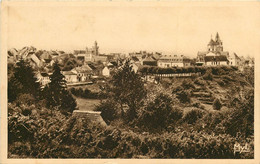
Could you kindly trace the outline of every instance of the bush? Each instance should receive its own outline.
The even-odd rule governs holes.
[[[60,106],[61,112],[65,112],[63,114],[67,115],[68,114],[72,113],[73,111],[77,106],[76,100],[75,100],[70,92],[66,90],[64,90],[62,94],[63,95],[62,98],[61,104]]]
[[[213,79],[212,73],[210,69],[209,68],[203,76],[204,81],[205,80],[209,80],[212,81]]]
[[[242,102],[234,109],[229,111],[227,115],[227,119],[223,120],[224,121],[223,123],[225,127],[227,133],[233,136],[236,136],[236,133],[239,132],[245,137],[247,137],[254,134],[254,90],[252,89],[245,92],[245,96],[243,100],[239,100]]]
[[[221,87],[224,87],[225,86],[225,82],[223,80],[219,79],[216,81]]]
[[[181,90],[183,91],[179,91],[177,94],[177,97],[180,101],[182,103],[189,103],[191,101],[191,97],[190,99],[191,95],[190,91],[185,90]]]
[[[196,84],[202,86],[203,86],[207,83],[203,80],[204,79],[198,78],[193,82]]]
[[[214,135],[203,131],[198,132],[193,130],[192,132],[186,131],[164,132],[157,134],[141,133],[136,133],[129,129],[119,129],[112,126],[102,127],[82,117],[77,117],[73,116],[69,118],[65,118],[59,111],[54,111],[53,115],[41,115],[37,114],[34,116],[26,117],[16,112],[8,115],[8,158],[94,158],[179,158],[185,158],[208,159],[212,158],[216,159],[237,158],[254,158],[253,139],[250,137],[237,139],[229,135],[225,134]],[[233,147],[235,142],[244,143],[247,138],[252,149],[248,154],[237,157],[233,155]],[[47,113],[48,109],[44,109],[44,112]]]
[[[106,95],[105,95],[100,92],[101,93],[93,92],[87,88],[83,89],[81,88],[75,89],[77,88],[71,88],[70,91],[72,94],[78,97],[85,98],[93,99],[97,99],[102,98],[102,99],[106,97]]]
[[[213,102],[213,109],[218,110],[220,110],[222,106],[222,105],[219,99],[217,97]]]
[[[179,111],[177,109],[173,110],[172,109],[172,99],[167,95],[160,93],[162,94],[157,95],[154,101],[148,102],[147,106],[145,106],[139,111],[138,124],[141,126],[150,130],[155,130],[168,127],[169,121],[169,120],[178,119],[179,115]]]
[[[195,87],[192,82],[193,81],[188,80],[184,80],[182,83],[182,87],[186,89],[194,89]]]
[[[175,107],[170,111],[169,116],[169,120],[171,123],[175,123],[179,121],[183,116],[183,110],[177,107]]]
[[[23,104],[24,105],[31,105],[35,103],[36,101],[33,95],[29,94],[19,94],[15,102],[18,106]]]
[[[118,105],[114,102],[110,100],[105,100],[107,101],[104,101],[99,105],[95,108],[95,111],[100,111],[101,113],[101,115],[104,121],[109,125],[111,121],[112,121],[118,118],[119,116],[119,114]]]
[[[202,118],[203,114],[204,113],[200,110],[196,108],[195,108],[191,110],[186,113],[183,118],[183,122],[187,122],[189,124],[194,124],[198,119]]]

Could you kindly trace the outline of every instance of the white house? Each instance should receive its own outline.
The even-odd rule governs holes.
[[[77,74],[71,71],[62,71],[61,73],[65,76],[65,80],[69,83],[79,82],[78,81]]]
[[[228,65],[229,63],[229,62],[226,56],[224,55],[216,55],[208,54],[210,55],[206,55],[204,59],[205,61],[205,65],[208,66],[215,66],[224,65]]]
[[[132,63],[131,65],[132,67],[132,69],[136,74],[139,68],[140,64],[134,63]]]
[[[72,72],[76,74],[77,74],[78,81],[85,81],[93,74],[92,69],[93,68],[91,68],[87,65],[82,65],[84,66],[74,68],[70,71]]]
[[[237,55],[236,53],[231,53],[228,58],[229,62],[229,65],[236,66],[238,66],[242,64],[241,61],[241,60]]]
[[[184,67],[184,65],[183,56],[171,55],[165,55],[163,56],[158,60],[158,64],[157,65],[162,68],[173,67]]]
[[[108,77],[110,76],[110,70],[107,66],[103,68],[105,69],[102,70],[102,75]]]

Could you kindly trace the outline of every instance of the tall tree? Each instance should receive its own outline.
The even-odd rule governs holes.
[[[76,102],[74,98],[72,97],[71,93],[67,91],[67,87],[65,78],[63,74],[62,75],[61,70],[57,62],[55,62],[53,68],[54,70],[52,75],[50,77],[50,81],[49,86],[45,89],[45,93],[47,101],[47,105],[50,107],[58,107],[58,108],[63,110],[64,111],[72,112],[75,108],[76,106]]]
[[[121,113],[123,116],[126,112],[129,120],[130,121],[132,121],[136,116],[136,112],[139,107],[140,107],[142,99],[146,96],[146,89],[144,88],[144,84],[140,76],[134,72],[130,64],[128,59],[124,64],[113,76],[111,82],[112,86],[110,89],[110,93],[112,93],[112,98],[121,105]],[[127,111],[124,111],[123,106],[125,105],[129,106],[128,107]]]
[[[54,74],[50,75],[50,81],[48,88],[46,90],[47,94],[47,98],[48,106],[51,107],[59,106],[60,105],[62,100],[62,96],[61,96],[63,91],[64,91],[66,87],[66,83],[64,75],[61,72],[61,70],[57,62],[55,62],[53,68],[53,73]]]
[[[26,93],[31,94],[36,98],[40,97],[39,96],[40,90],[40,85],[37,81],[37,79],[35,76],[33,68],[31,67],[29,63],[24,61],[25,60],[20,60],[20,61],[16,63],[15,67],[13,69],[9,67],[8,69],[11,69],[7,71],[12,71],[14,72],[12,73],[9,72],[8,85],[8,100],[11,101],[15,100],[18,95],[21,94]]]

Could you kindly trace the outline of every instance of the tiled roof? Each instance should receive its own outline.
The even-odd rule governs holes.
[[[216,61],[228,61],[226,56],[222,55],[218,56],[206,56],[205,58],[205,62]]]
[[[151,56],[146,57],[143,61],[144,62],[152,62],[157,61]]]

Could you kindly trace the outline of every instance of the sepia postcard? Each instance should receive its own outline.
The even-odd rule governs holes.
[[[0,163],[102,163],[107,164],[130,163],[247,163],[260,164],[259,140],[259,70],[258,66],[260,51],[260,1],[133,1],[12,1],[2,0],[1,5],[1,53],[0,57],[1,91],[0,137],[1,143]]]

